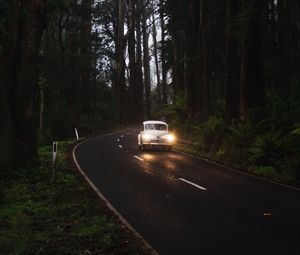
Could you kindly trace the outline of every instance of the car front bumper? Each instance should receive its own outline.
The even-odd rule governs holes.
[[[147,140],[143,142],[144,145],[148,145],[159,146],[168,146],[172,145],[172,143],[168,141],[162,140],[151,140],[147,141]]]

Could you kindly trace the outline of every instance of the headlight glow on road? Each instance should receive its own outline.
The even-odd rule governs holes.
[[[146,160],[151,160],[155,157],[154,156],[148,153],[144,153],[146,154],[143,154],[143,158]]]

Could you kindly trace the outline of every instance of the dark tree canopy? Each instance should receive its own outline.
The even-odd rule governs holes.
[[[274,168],[285,164],[292,168],[299,163],[295,159],[300,150],[295,150],[299,137],[300,117],[300,36],[300,3],[296,0],[190,0],[186,1],[180,0],[47,0],[28,1],[20,0],[8,1],[0,0],[0,80],[0,118],[1,122],[0,143],[1,164],[5,166],[11,165],[17,157],[20,164],[29,165],[38,162],[37,151],[37,133],[41,142],[71,136],[75,127],[89,134],[112,123],[132,124],[146,119],[164,117],[179,128],[183,134],[194,134],[189,130],[196,126],[203,131],[202,150],[229,159],[232,155],[229,145],[246,148],[252,141],[254,147],[244,161],[250,161],[254,164],[269,164],[268,162],[279,162],[270,164]],[[278,143],[285,147],[274,152],[267,144]],[[280,142],[277,133],[284,137]],[[214,134],[212,141],[209,134]]]

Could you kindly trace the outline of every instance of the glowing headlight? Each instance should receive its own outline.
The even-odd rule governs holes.
[[[167,142],[171,142],[170,143],[175,141],[175,136],[171,134],[170,134],[166,136],[166,139],[169,141]]]
[[[147,134],[143,134],[142,137],[144,140],[150,140],[151,139],[151,135]]]

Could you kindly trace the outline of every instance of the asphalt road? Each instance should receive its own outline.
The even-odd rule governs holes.
[[[300,238],[299,211],[299,191],[271,183],[239,173],[181,153],[161,151],[152,151],[141,152],[137,150],[137,129],[126,130],[96,137],[85,142],[78,146],[75,152],[76,159],[81,168],[102,193],[127,221],[161,254],[256,254],[300,254],[299,242]]]

